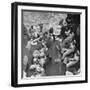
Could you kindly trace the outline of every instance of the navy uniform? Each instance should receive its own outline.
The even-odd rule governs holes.
[[[37,45],[31,45],[31,49],[30,49],[28,57],[28,61],[26,70],[27,74],[27,77],[30,77],[31,76],[33,71],[30,71],[29,67],[30,67],[33,62],[33,52],[36,50],[40,50],[38,49],[42,48],[42,43],[41,42],[37,42]]]
[[[46,63],[44,67],[45,67],[45,72],[46,76],[50,76],[61,75],[65,75],[66,67],[66,66],[61,60],[61,55],[60,51],[61,53],[60,49],[61,50],[60,46],[60,42],[56,40],[55,41],[53,40],[48,40],[46,44],[48,48],[47,54],[47,58]],[[54,61],[58,59],[59,61],[58,62]]]

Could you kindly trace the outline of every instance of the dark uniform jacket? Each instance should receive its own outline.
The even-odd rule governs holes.
[[[47,57],[48,55],[47,60],[45,66],[45,72],[46,76],[50,76],[61,75],[65,75],[66,65],[64,64],[63,63],[61,60],[60,45],[60,42],[55,40],[55,41],[50,40],[48,41],[47,42],[47,48],[48,46]],[[59,59],[59,61],[57,62],[54,61],[57,59]]]

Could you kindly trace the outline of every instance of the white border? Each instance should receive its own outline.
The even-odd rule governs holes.
[[[62,8],[58,8],[44,7],[29,6],[18,6],[18,84],[25,84],[40,83],[55,82],[71,81],[74,81],[85,80],[85,10],[80,9],[76,9]],[[80,24],[81,22],[80,26],[81,24],[80,29],[81,33],[80,31],[81,38],[81,48],[80,46],[81,50],[80,58],[81,62],[81,75],[79,76],[75,76],[71,77],[73,76],[67,76],[69,77],[65,76],[51,77],[46,77],[31,79],[21,79],[21,11],[22,9],[31,10],[40,10],[45,11],[43,10],[48,11],[57,11],[61,12],[59,11],[64,12],[77,12],[81,13],[81,19]]]

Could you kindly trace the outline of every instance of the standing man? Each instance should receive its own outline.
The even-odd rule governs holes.
[[[65,75],[66,69],[66,65],[62,62],[61,57],[62,57],[61,53],[61,49],[60,42],[58,40],[54,39],[48,39],[46,43],[47,49],[48,47],[47,54],[47,60],[45,66],[45,72],[46,76],[52,76],[61,75]],[[54,33],[55,37],[57,34]]]

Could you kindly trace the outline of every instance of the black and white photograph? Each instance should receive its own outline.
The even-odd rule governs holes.
[[[82,82],[86,81],[87,69],[86,65],[87,60],[86,53],[86,46],[85,44],[87,40],[86,39],[86,13],[86,7],[73,7],[72,8],[69,6],[64,7],[62,4],[61,8],[58,4],[56,9],[54,5],[51,5],[51,7],[43,4],[41,6],[37,4],[30,4],[24,6],[24,2],[23,4],[17,3],[16,6],[17,8],[15,12],[15,16],[16,18],[14,20],[16,19],[15,23],[17,32],[15,34],[15,39],[17,36],[17,50],[15,53],[17,57],[15,60],[17,59],[15,66],[15,69],[17,73],[15,73],[13,77],[16,79],[16,83],[19,85],[20,84],[27,85],[39,84],[44,83],[42,84],[54,83],[56,82],[59,83],[57,84],[67,82],[65,83],[76,82]],[[16,13],[17,11],[17,15]]]
[[[74,13],[53,12],[27,11],[22,11],[22,32],[22,70],[22,78],[27,77],[33,78],[37,77],[52,76],[59,76],[66,75],[64,76],[71,75],[76,75],[80,74],[80,36],[80,14]]]

